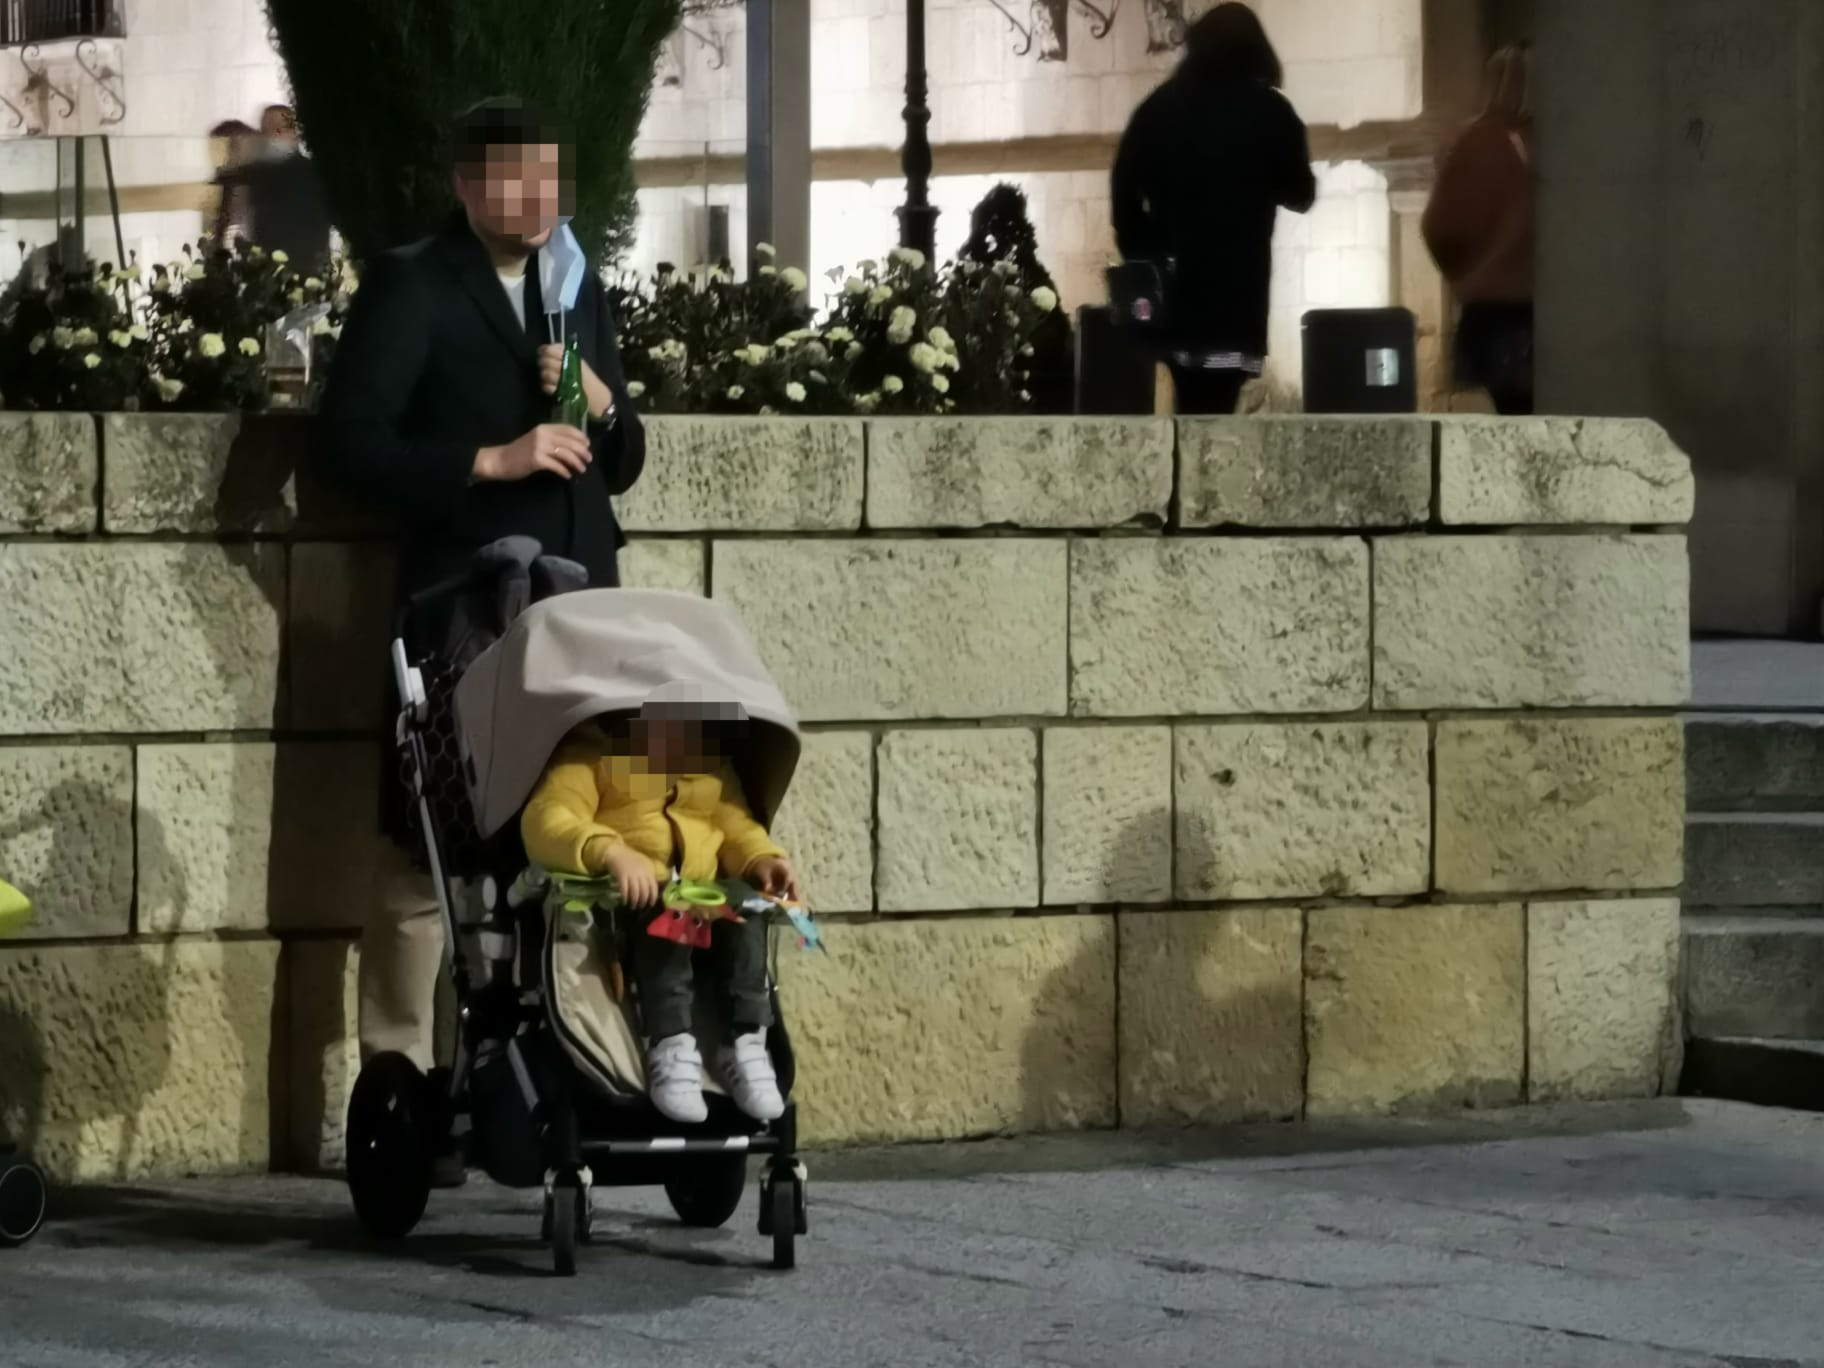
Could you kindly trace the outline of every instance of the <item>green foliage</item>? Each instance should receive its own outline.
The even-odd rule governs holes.
[[[510,94],[526,98],[566,125],[575,139],[576,232],[598,261],[614,260],[630,234],[634,211],[633,143],[646,108],[657,52],[680,18],[680,0],[540,0],[536,7],[494,0],[267,0],[267,10],[304,133],[344,238],[361,257],[432,231],[452,205],[446,142],[449,122],[461,110],[483,98]]]

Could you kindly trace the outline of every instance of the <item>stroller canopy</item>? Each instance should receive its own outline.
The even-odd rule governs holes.
[[[750,724],[748,740],[734,763],[756,819],[770,825],[791,781],[800,751],[797,724],[744,627],[729,609],[704,597],[663,591],[591,590],[557,595],[530,606],[464,673],[455,690],[455,711],[478,834],[490,839],[520,812],[561,740],[576,727],[605,715],[636,712],[651,701],[675,715],[681,701],[694,700],[707,718],[737,706]]]

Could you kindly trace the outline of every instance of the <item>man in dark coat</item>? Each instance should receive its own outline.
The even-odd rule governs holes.
[[[644,461],[644,430],[627,397],[613,318],[600,280],[591,271],[563,329],[578,342],[590,415],[585,431],[550,421],[562,357],[540,293],[537,253],[549,242],[562,212],[561,145],[551,127],[518,101],[494,100],[464,114],[455,131],[455,186],[462,206],[442,232],[369,261],[323,397],[323,424],[328,466],[342,481],[397,517],[402,533],[398,591],[401,601],[456,574],[478,550],[508,536],[532,537],[547,553],[580,562],[597,588],[618,585],[617,553],[624,540],[611,501],[638,480]],[[397,778],[390,779],[385,825],[401,852],[362,941],[359,1034],[364,1058],[397,1050],[427,1070],[433,1062],[433,1005],[442,953],[442,930],[429,880],[405,862],[409,846]],[[439,1180],[459,1181],[446,1163]]]

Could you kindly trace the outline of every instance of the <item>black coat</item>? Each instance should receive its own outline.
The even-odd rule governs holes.
[[[590,425],[594,460],[586,473],[570,481],[544,472],[516,482],[474,483],[471,478],[477,450],[509,443],[552,417],[552,401],[538,383],[537,347],[549,339],[534,262],[527,267],[526,327],[521,327],[483,244],[459,215],[439,235],[375,258],[364,272],[327,384],[322,409],[326,461],[338,479],[397,516],[401,527],[400,598],[454,575],[475,550],[507,536],[532,537],[551,553],[583,563],[594,586],[618,585],[617,553],[624,540],[610,498],[631,488],[644,467],[644,429],[629,399],[606,292],[592,270],[567,324],[584,359],[614,392],[617,407],[612,423]]]
[[[1273,233],[1278,208],[1307,211],[1316,197],[1305,126],[1278,90],[1259,82],[1211,79],[1185,68],[1154,92],[1136,111],[1120,144],[1112,175],[1112,214],[1118,247],[1124,259],[1165,265],[1166,313],[1173,340],[1191,347],[1266,355]]]

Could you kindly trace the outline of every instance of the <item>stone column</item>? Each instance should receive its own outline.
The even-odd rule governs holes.
[[[746,9],[747,83],[747,117],[748,247],[763,241],[775,245],[780,263],[797,265],[809,263],[811,178],[810,95],[811,83],[810,0],[751,0]]]

